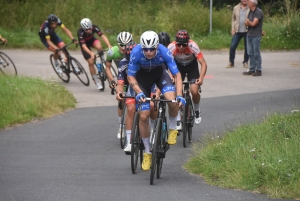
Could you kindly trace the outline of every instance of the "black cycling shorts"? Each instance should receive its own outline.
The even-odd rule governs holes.
[[[200,76],[199,70],[198,63],[197,59],[194,56],[194,60],[189,64],[185,66],[182,65],[175,60],[176,63],[179,71],[180,71],[182,79],[183,80],[184,80],[186,73],[187,75],[188,81],[192,81],[198,79]]]
[[[86,43],[85,43],[88,49],[91,50],[91,47],[93,47],[94,42],[99,40],[94,37],[90,40],[86,41]],[[80,44],[81,51],[86,61],[87,60],[91,58],[90,54],[84,51],[82,47],[82,44]]]

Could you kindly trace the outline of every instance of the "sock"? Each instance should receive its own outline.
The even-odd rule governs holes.
[[[181,111],[179,109],[177,117],[177,121],[180,121],[181,119]]]
[[[150,118],[150,129],[153,130],[154,126],[155,120],[154,120]]]
[[[58,60],[56,58],[55,60],[55,65],[57,65],[58,64]]]
[[[195,104],[194,102],[194,110],[196,111],[200,111],[200,100],[198,104]]]
[[[130,143],[131,135],[131,130],[126,130],[127,142],[128,143]]]
[[[145,149],[145,153],[151,154],[150,149],[150,138],[149,137],[147,138],[142,138],[144,145]]]
[[[120,129],[121,127],[121,119],[123,118],[118,116],[119,123],[120,125]]]
[[[177,124],[176,117],[169,117],[170,123],[169,129],[174,129],[175,131]]]
[[[98,83],[98,79],[96,74],[92,75],[92,77],[96,83],[97,81]]]

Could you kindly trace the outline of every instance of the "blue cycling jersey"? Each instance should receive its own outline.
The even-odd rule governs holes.
[[[135,76],[138,70],[142,69],[149,72],[153,69],[158,67],[162,67],[162,66],[165,62],[173,75],[177,74],[179,71],[175,62],[173,56],[168,49],[164,46],[160,44],[159,45],[158,47],[156,56],[151,59],[147,59],[144,55],[143,50],[140,44],[138,44],[131,52],[129,65],[128,66],[128,75],[131,76]]]

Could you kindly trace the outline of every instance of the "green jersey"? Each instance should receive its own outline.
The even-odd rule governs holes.
[[[107,55],[107,61],[111,62],[113,59],[115,63],[117,67],[118,67],[118,66],[120,62],[120,61],[126,56],[119,51],[119,47],[117,46],[113,46],[112,48],[108,50]]]

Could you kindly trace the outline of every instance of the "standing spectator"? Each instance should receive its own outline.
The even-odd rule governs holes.
[[[231,29],[232,39],[230,48],[229,63],[229,64],[225,67],[230,68],[234,67],[234,64],[236,49],[241,39],[244,38],[244,55],[243,66],[248,69],[248,61],[249,57],[247,51],[247,28],[244,23],[247,18],[248,12],[249,14],[249,9],[247,5],[247,0],[242,0],[239,4],[234,7],[232,16]]]
[[[262,62],[260,50],[260,44],[262,35],[263,15],[263,11],[257,7],[257,0],[248,0],[247,4],[250,9],[250,11],[248,15],[248,17],[245,22],[245,26],[248,26],[248,36],[247,45],[248,53],[250,60],[250,66],[247,72],[243,72],[243,75],[247,75],[260,76],[262,75],[262,68],[261,66]]]

